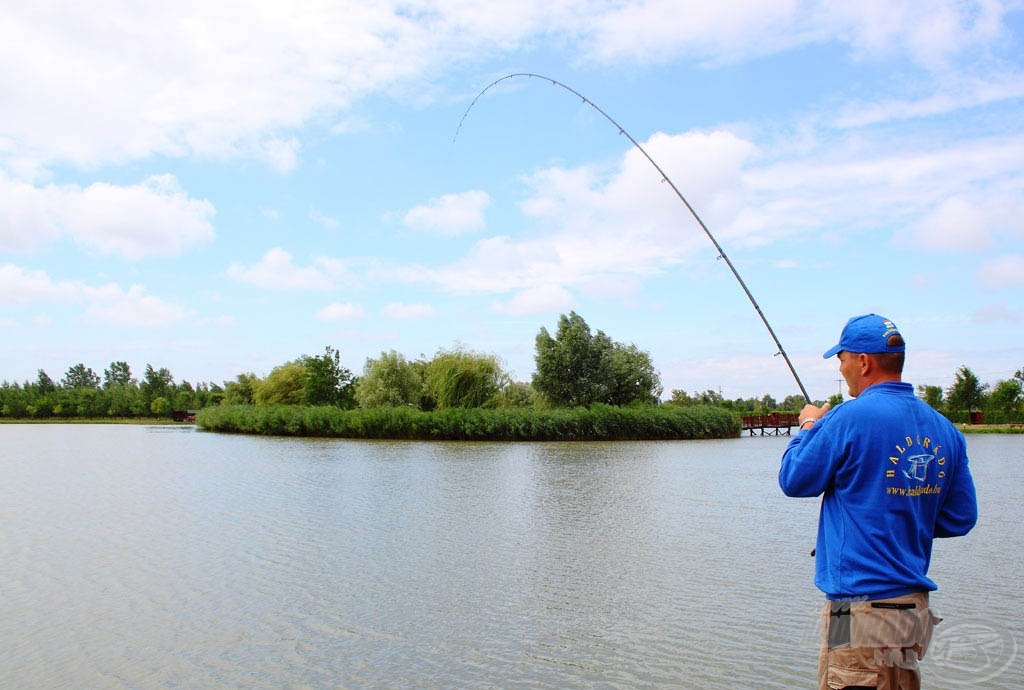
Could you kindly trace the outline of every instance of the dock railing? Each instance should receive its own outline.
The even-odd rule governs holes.
[[[742,431],[748,431],[751,436],[759,435],[764,436],[791,435],[791,427],[797,427],[799,422],[797,413],[771,413],[767,414],[742,415]]]

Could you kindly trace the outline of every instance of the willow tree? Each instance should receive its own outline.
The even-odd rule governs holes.
[[[509,378],[503,369],[497,357],[474,352],[460,348],[448,351],[442,350],[424,367],[424,381],[427,393],[438,409],[483,407],[495,403],[495,397],[501,388],[508,383]]]
[[[254,388],[254,397],[256,405],[289,404],[298,404],[302,402],[309,374],[304,365],[296,362],[292,362],[274,368],[263,381],[259,382]]]
[[[367,359],[363,371],[363,375],[355,382],[355,399],[358,405],[363,408],[408,406],[419,407],[423,392],[423,380],[419,370],[402,355],[394,350],[383,353],[377,359]]]

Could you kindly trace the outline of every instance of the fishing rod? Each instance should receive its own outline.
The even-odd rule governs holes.
[[[723,248],[689,202],[658,164],[628,131],[596,104],[576,90],[557,80],[536,73],[512,73],[495,80],[480,91],[467,108],[460,121],[453,139],[456,140],[468,115],[479,99],[491,89],[503,81],[520,77],[526,77],[542,79],[575,95],[584,103],[594,109],[619,130],[619,134],[626,136],[635,148],[639,150],[661,176],[662,182],[667,183],[686,207],[718,252],[718,259],[724,260],[741,287],[777,346],[778,350],[775,356],[782,356],[807,402],[811,403],[811,399],[784,348],[756,300]]]

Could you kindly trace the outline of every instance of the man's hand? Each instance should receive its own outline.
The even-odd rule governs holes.
[[[809,403],[802,409],[798,416],[800,429],[810,428],[814,422],[821,418],[830,408],[830,403],[826,402],[821,408]]]

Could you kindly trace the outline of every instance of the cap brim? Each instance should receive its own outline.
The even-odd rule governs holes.
[[[837,345],[824,353],[823,358],[827,359],[838,354],[843,349],[841,345]]]

